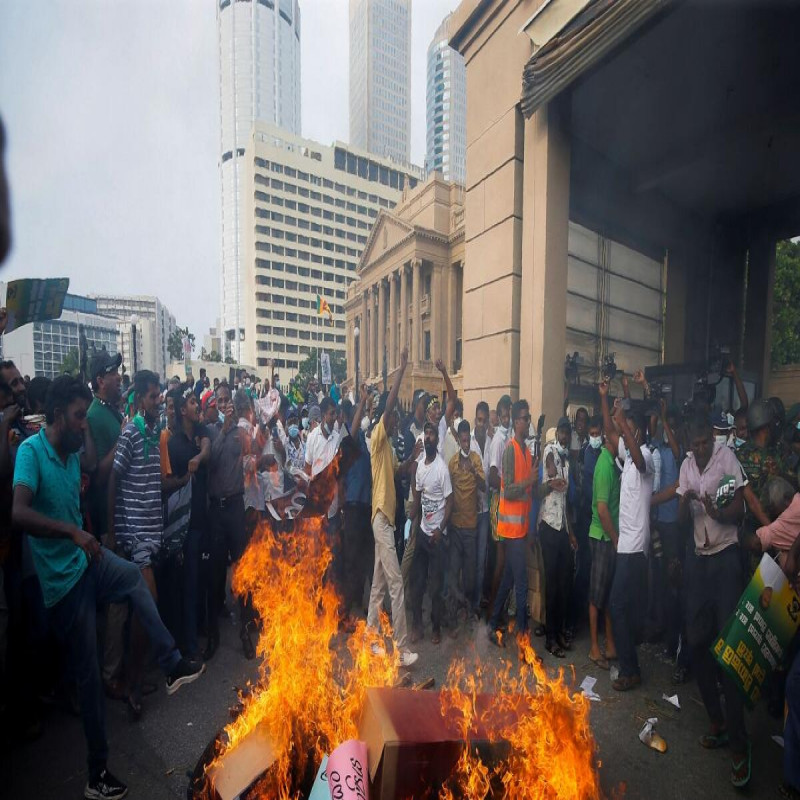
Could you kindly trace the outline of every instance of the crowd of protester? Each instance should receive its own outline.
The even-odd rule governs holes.
[[[200,676],[220,645],[220,618],[236,616],[243,657],[253,659],[259,619],[246,598],[228,599],[227,570],[240,559],[261,516],[289,516],[299,490],[333,468],[337,478],[323,528],[334,555],[330,575],[341,597],[341,629],[353,632],[360,618],[375,630],[388,597],[398,662],[406,668],[419,660],[412,647],[429,634],[432,643],[470,631],[485,618],[490,642],[500,647],[527,636],[558,660],[566,657],[581,626],[589,627],[589,659],[610,673],[615,691],[635,690],[643,681],[636,648],[643,642],[662,643],[676,685],[695,677],[711,723],[702,747],[731,747],[733,784],[744,787],[752,769],[743,700],[732,680],[718,669],[709,648],[732,613],[761,552],[776,553],[790,580],[797,581],[800,558],[800,406],[787,411],[777,399],[749,401],[732,365],[727,368],[739,389],[739,407],[733,415],[703,395],[681,410],[655,397],[640,370],[632,378],[644,400],[631,401],[628,378],[622,377],[622,397],[611,400],[608,382],[599,383],[594,417],[584,407],[545,430],[543,417],[534,425],[528,402],[501,396],[494,409],[479,401],[470,421],[441,361],[444,396],[416,391],[405,419],[398,404],[408,353],[388,392],[361,386],[358,398],[307,386],[238,373],[232,384],[206,377],[167,380],[143,369],[128,382],[120,373],[120,357],[101,352],[92,359],[88,385],[71,376],[26,379],[11,362],[0,362],[0,471],[3,593],[8,607],[2,639],[4,717],[30,737],[41,727],[35,698],[49,693],[80,709],[90,757],[86,798],[121,798],[126,787],[107,770],[104,696],[125,702],[132,722],[143,714],[153,658],[165,673],[168,694]],[[800,788],[800,660],[773,676],[773,701],[788,704],[785,740],[787,793]]]

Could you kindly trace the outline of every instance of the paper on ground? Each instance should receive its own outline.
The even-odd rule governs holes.
[[[597,679],[590,676],[586,676],[580,686],[583,695],[587,697],[591,701],[601,701],[601,697],[594,691],[594,687],[596,684]]]
[[[648,744],[653,732],[653,727],[657,724],[658,720],[657,718],[648,718],[639,734],[639,738],[643,743]]]
[[[679,709],[681,708],[678,696],[677,694],[671,696],[667,696],[665,692],[662,696],[663,699]]]

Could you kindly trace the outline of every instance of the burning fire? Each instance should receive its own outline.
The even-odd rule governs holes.
[[[457,714],[460,730],[466,744],[452,776],[439,794],[440,800],[467,798],[503,797],[515,800],[590,800],[603,797],[595,760],[596,748],[589,724],[589,701],[583,695],[572,693],[564,680],[563,670],[559,670],[554,680],[548,676],[527,639],[519,642],[520,663],[516,673],[511,662],[502,662],[500,669],[485,669],[476,664],[468,674],[463,661],[454,662],[449,669],[446,689],[441,692],[442,714]],[[506,740],[510,746],[509,755],[491,770],[469,745],[479,723],[491,740]],[[480,693],[493,691],[492,704],[479,713],[477,701]]]
[[[324,515],[300,515],[290,532],[277,532],[269,522],[261,524],[235,570],[232,587],[237,594],[249,594],[263,623],[256,649],[261,658],[259,682],[243,700],[243,712],[225,728],[226,739],[206,773],[259,725],[267,729],[277,757],[266,778],[249,791],[248,798],[294,800],[301,797],[297,787],[341,741],[358,738],[358,725],[367,687],[395,686],[398,674],[398,652],[374,655],[370,647],[392,633],[387,619],[382,618],[380,635],[367,630],[363,621],[349,639],[344,654],[334,644],[339,628],[339,597],[326,575],[333,556],[326,540]],[[601,797],[587,698],[572,693],[564,682],[562,671],[552,680],[541,667],[528,641],[520,644],[520,664],[516,670],[506,661],[498,669],[476,666],[468,672],[463,661],[452,663],[441,699],[442,714],[452,715],[466,744],[450,779],[440,791],[440,800],[493,797],[585,800]],[[498,766],[488,767],[469,743],[479,723],[492,741],[508,741],[510,753]],[[338,471],[338,462],[311,484],[327,495]],[[495,693],[487,710],[479,713],[477,699],[482,692]],[[307,509],[325,507],[311,490]]]

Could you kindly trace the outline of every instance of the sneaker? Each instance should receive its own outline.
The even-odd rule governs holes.
[[[88,781],[84,791],[84,797],[87,800],[120,800],[126,797],[128,793],[127,786],[105,769],[95,778]]]
[[[403,650],[400,654],[400,667],[409,667],[413,665],[417,661],[419,657],[418,653],[415,653],[407,650]]]
[[[166,690],[168,695],[172,695],[182,686],[190,683],[196,680],[206,669],[206,664],[195,664],[181,657],[181,659],[171,673],[167,676],[166,683]]]

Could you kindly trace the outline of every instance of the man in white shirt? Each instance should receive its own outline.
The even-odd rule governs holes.
[[[489,534],[489,493],[487,484],[487,491],[478,492],[478,515],[476,553],[477,562],[474,587],[473,608],[480,608],[483,592],[483,587],[486,565]],[[475,422],[471,438],[471,451],[476,453],[480,456],[487,482],[490,468],[492,437],[489,433],[489,406],[485,401],[481,401],[476,405]]]
[[[573,553],[577,546],[577,542],[571,529],[567,511],[567,489],[548,493],[542,501],[539,531],[545,570],[546,622],[546,650],[557,657],[563,657],[565,650],[570,649],[565,630],[567,605],[570,593],[573,571]],[[546,445],[543,453],[544,463],[544,477],[546,482],[558,480],[568,486],[569,478],[569,447],[572,433],[569,419],[563,416],[558,423],[554,438]]]
[[[597,388],[600,394],[607,439],[619,454],[619,461],[622,465],[617,552],[609,605],[620,664],[619,678],[611,684],[616,691],[627,691],[641,685],[641,676],[636,650],[636,637],[642,623],[647,601],[647,557],[650,541],[650,504],[653,491],[654,467],[652,452],[644,445],[645,421],[641,415],[633,413],[629,419],[622,406],[618,405],[612,422],[608,406],[608,383],[604,382]]]
[[[422,603],[427,581],[431,600],[432,642],[437,645],[441,640],[441,623],[443,615],[443,588],[445,571],[447,564],[447,546],[446,533],[453,502],[451,481],[448,468],[438,451],[439,435],[437,427],[428,421],[424,427],[424,459],[417,464],[413,492],[412,519],[419,522],[419,527],[413,560],[411,579],[412,607],[412,644],[420,639],[423,631],[422,614]]]

